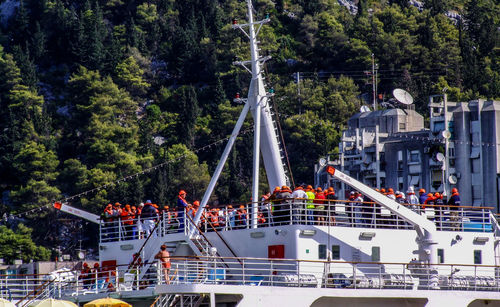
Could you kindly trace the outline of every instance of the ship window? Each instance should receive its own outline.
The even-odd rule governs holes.
[[[482,264],[482,255],[481,250],[474,250],[474,264]]]
[[[326,245],[324,244],[319,244],[318,247],[318,259],[324,259],[328,258],[326,256]]]
[[[378,246],[372,246],[372,251],[371,260],[375,262],[381,261],[380,260],[380,247]]]
[[[338,245],[332,245],[332,260],[340,260],[340,246]]]
[[[438,263],[444,263],[444,249],[439,249],[437,250],[438,258]]]

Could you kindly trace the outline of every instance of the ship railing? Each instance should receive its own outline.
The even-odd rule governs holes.
[[[396,229],[413,229],[413,227],[399,216],[393,214],[388,210],[372,202],[364,202],[332,200],[314,203],[301,199],[289,199],[285,200],[278,200],[273,203],[258,203],[257,227],[266,227],[288,225],[305,225]],[[437,230],[448,231],[491,232],[492,228],[490,217],[491,207],[480,207],[424,205],[401,204],[416,212],[425,216],[436,224]],[[208,218],[201,222],[200,228],[207,232],[212,230],[207,220],[210,220],[214,228],[220,231],[225,231],[252,228],[252,204],[246,204],[239,208],[225,207],[207,213]]]
[[[393,214],[388,210],[372,202],[360,202],[345,200],[325,200],[312,202],[302,199],[287,199],[270,202],[261,202],[257,204],[258,210],[255,215],[252,211],[252,204],[230,205],[208,210],[199,222],[198,226],[203,232],[218,231],[227,231],[251,228],[254,216],[257,221],[257,227],[266,227],[288,225],[303,225],[395,229],[413,229],[413,227],[399,216]],[[402,205],[426,217],[435,223],[438,231],[492,232],[491,207],[455,206],[423,205],[417,204],[413,205],[402,203]],[[138,218],[128,220],[126,225],[123,220],[101,221],[101,243],[140,239],[144,239],[147,235],[145,221]],[[187,233],[186,211],[169,211],[169,214],[162,214],[154,222],[163,221],[155,230],[155,235],[163,236],[175,233]]]
[[[4,292],[0,291],[0,297],[13,300],[19,300],[46,285],[47,281],[52,281],[44,297],[70,299],[81,295],[133,291],[145,289],[154,289],[158,285],[188,285],[199,284],[286,287],[334,288],[353,289],[382,289],[427,290],[500,291],[500,274],[498,266],[480,265],[438,264],[427,265],[414,261],[407,263],[351,262],[335,261],[282,259],[191,256],[193,257],[170,257],[171,264],[168,270],[157,262],[149,266],[147,274],[139,279],[139,273],[144,264],[139,264],[135,272],[127,272],[127,265],[88,272],[82,271],[74,271],[62,278],[52,279],[53,275],[0,275],[1,282],[0,289],[9,289],[10,297]],[[438,278],[435,284],[427,282],[436,275],[436,270]]]

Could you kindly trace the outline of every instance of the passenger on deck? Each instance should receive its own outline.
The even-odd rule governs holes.
[[[444,208],[443,195],[438,192],[437,191],[434,195],[435,202],[434,200],[434,202],[436,206],[435,209],[435,216],[436,226],[440,228],[442,225],[442,221],[444,221]]]
[[[86,289],[90,287],[92,282],[91,270],[89,266],[85,261],[83,264],[83,265],[82,269],[80,273],[79,279],[82,280],[83,285],[84,289]]]
[[[354,201],[355,201],[353,208],[354,209],[353,216],[355,220],[355,226],[353,227],[362,227],[363,221],[362,207],[364,206],[364,200],[361,193],[359,192],[355,192],[355,197]]]
[[[245,205],[240,205],[239,208],[236,213],[236,228],[243,229],[247,227],[248,223],[248,219],[247,212],[245,208]]]
[[[426,199],[427,199],[426,190],[422,188],[419,191],[419,202],[420,204],[424,204]]]
[[[419,205],[419,200],[417,196],[415,195],[414,188],[413,186],[410,186],[407,191],[406,203],[410,204],[410,209],[418,213],[419,213],[419,208],[418,203]]]
[[[308,185],[305,190],[308,197],[306,208],[307,219],[308,221],[307,225],[314,225],[315,207],[314,203],[315,195],[311,185]]]
[[[316,216],[317,224],[320,225],[325,225],[326,219],[326,214],[325,207],[326,197],[324,193],[321,188],[322,187],[317,187],[316,189],[315,200],[314,200],[316,212]]]
[[[128,203],[121,212],[121,220],[123,225],[124,233],[124,238],[127,240],[135,239],[133,236],[133,232],[134,220],[135,216],[132,212],[131,207]]]
[[[155,255],[155,259],[159,259],[161,263],[161,268],[162,266],[164,280],[165,284],[170,284],[170,280],[169,276],[171,265],[170,259],[170,255],[167,249],[166,245],[162,245],[159,252]]]
[[[143,224],[143,228],[145,233],[145,236],[148,237],[152,232],[155,227],[155,223],[157,222],[159,216],[158,215],[156,208],[153,207],[153,205],[150,200],[147,200],[144,207],[141,212],[141,219]]]
[[[292,196],[292,192],[288,186],[282,186],[280,192],[277,197],[281,200],[279,205],[276,206],[274,216],[275,216],[274,220],[277,225],[281,225],[288,224],[290,220],[290,216],[291,214],[290,212],[292,200],[291,201]]]
[[[138,206],[137,209],[136,218],[137,218],[136,222],[137,226],[138,238],[140,239],[144,238],[144,231],[141,218],[142,209],[144,208],[144,203],[141,202]]]
[[[188,201],[187,203],[186,198],[187,193],[183,190],[180,190],[178,196],[176,209],[179,222],[179,232],[182,232],[184,229],[184,212],[186,208],[187,210],[188,205]]]
[[[330,215],[330,221],[327,221],[333,225],[335,224],[335,217],[336,209],[335,211],[336,202],[338,198],[333,187],[329,187],[327,190],[326,195],[325,194],[327,201],[327,213],[329,217]]]
[[[236,211],[234,210],[232,205],[228,205],[226,209],[226,216],[228,228],[229,230],[234,229],[235,229],[236,225]]]
[[[273,191],[273,192],[269,198],[269,199],[271,203],[271,213],[273,217],[273,224],[274,226],[275,218],[279,213],[276,213],[276,209],[279,204],[281,203],[281,199],[278,198],[278,197],[280,193],[281,189],[278,185]]]
[[[259,210],[264,216],[268,225],[272,224],[272,208],[270,199],[271,195],[271,193],[268,193],[261,196],[261,201],[260,205]]]
[[[292,208],[292,215],[294,223],[296,223],[304,220],[304,205],[303,205],[308,197],[302,186],[297,186],[294,190],[292,194],[293,201]]]
[[[459,231],[461,230],[460,215],[460,210],[459,206],[461,205],[460,197],[457,188],[453,188],[451,192],[452,192],[452,194],[448,202],[448,206],[450,207],[450,217],[451,227],[453,231]]]
[[[348,217],[349,225],[354,227],[354,208],[355,204],[354,202],[356,198],[356,192],[354,191],[350,191],[348,201],[346,204],[346,212]]]

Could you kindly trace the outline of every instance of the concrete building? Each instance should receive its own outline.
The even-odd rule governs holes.
[[[499,212],[500,186],[500,166],[498,162],[500,141],[500,101],[445,102],[443,95],[429,97],[429,126],[424,128],[424,117],[411,109],[390,109],[359,113],[348,119],[348,129],[343,132],[338,155],[322,158],[316,166],[315,184],[319,186],[334,186],[342,194],[346,190],[340,183],[334,182],[324,170],[328,164],[345,172],[351,176],[373,187],[389,187],[405,192],[409,186],[426,189],[427,192],[440,192],[449,195],[452,187],[457,187],[460,192],[463,205],[490,206]]]

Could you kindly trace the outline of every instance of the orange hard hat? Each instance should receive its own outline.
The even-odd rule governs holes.
[[[385,188],[383,188],[379,191],[382,193],[385,193],[386,192]]]
[[[306,189],[311,190],[312,190],[312,186],[310,185],[309,184],[306,188]]]
[[[428,193],[427,196],[429,197],[433,197],[433,194],[432,193]]]
[[[278,186],[276,186],[274,190],[274,192],[280,191],[280,187]]]
[[[246,207],[244,205],[240,205],[239,208],[244,209]]]
[[[184,190],[180,190],[179,193],[179,195],[186,195],[186,192]]]
[[[169,206],[165,205],[164,208],[165,209],[169,209]]]
[[[377,188],[375,188],[375,191],[379,192],[381,191]]]
[[[130,209],[131,207],[128,203],[127,205],[126,203],[125,208]]]
[[[438,198],[442,195],[438,192],[437,192],[433,195]]]
[[[328,191],[333,192],[334,191],[333,187],[329,187],[328,190]]]
[[[289,190],[289,187],[285,185],[280,188],[283,190]]]
[[[193,202],[193,205],[198,206],[200,205],[199,201],[197,200]]]
[[[388,192],[392,192],[393,194],[394,191],[391,187],[390,189],[389,187]]]
[[[419,191],[419,193],[425,193],[426,192],[425,189],[421,188]]]
[[[458,192],[457,188],[452,188],[451,192],[454,193],[458,193]]]
[[[118,201],[117,203],[116,201],[115,206],[121,206],[121,205]]]

